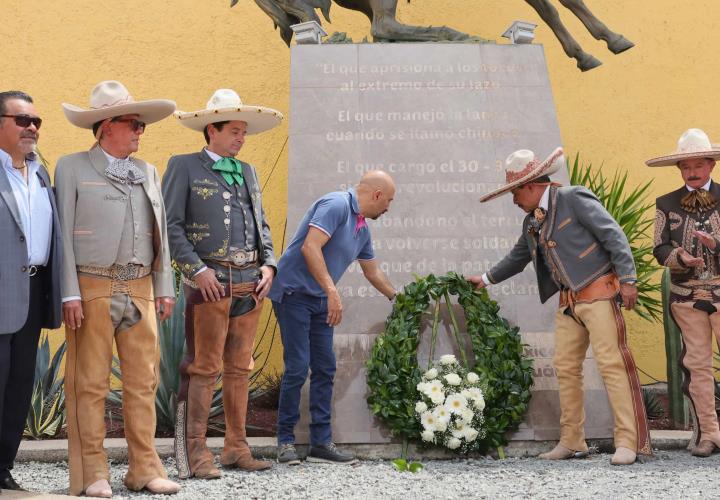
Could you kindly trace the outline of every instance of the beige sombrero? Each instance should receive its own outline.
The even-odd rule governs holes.
[[[171,100],[160,99],[140,101],[135,101],[123,84],[117,81],[102,81],[93,88],[90,97],[90,108],[86,109],[66,103],[62,104],[64,113],[68,120],[74,125],[81,128],[92,129],[94,124],[103,120],[129,114],[139,114],[139,120],[149,124],[159,121],[173,113],[176,108],[176,103]]]
[[[672,154],[651,159],[646,161],[646,165],[650,167],[676,166],[678,162],[686,159],[699,158],[720,159],[720,146],[711,143],[706,133],[700,129],[692,128],[684,132],[678,141],[678,146],[676,151]]]
[[[260,106],[244,105],[236,92],[230,89],[220,89],[215,92],[207,103],[206,109],[193,112],[176,111],[175,116],[182,125],[197,131],[203,131],[207,125],[222,121],[242,121],[247,123],[246,134],[255,134],[269,130],[280,124],[283,118],[282,113],[274,109]]]
[[[513,190],[518,187],[533,181],[540,177],[553,174],[566,164],[562,148],[558,148],[550,155],[544,161],[540,162],[531,150],[518,150],[509,155],[505,161],[506,184],[497,189],[486,194],[479,199],[482,204]]]

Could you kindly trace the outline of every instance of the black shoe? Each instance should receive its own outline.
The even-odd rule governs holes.
[[[293,465],[299,465],[300,461],[295,448],[292,443],[286,443],[278,446],[277,455],[277,462],[282,464]]]
[[[0,476],[0,489],[13,490],[22,491],[26,491],[17,484],[8,471],[7,473]]]
[[[307,462],[326,463],[349,465],[356,463],[357,461],[354,456],[339,451],[334,443],[330,443],[326,445],[319,445],[311,446],[309,453],[306,459]]]

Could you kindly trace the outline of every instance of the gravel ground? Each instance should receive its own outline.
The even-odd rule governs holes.
[[[609,455],[597,454],[587,459],[550,462],[533,459],[426,461],[424,470],[416,474],[396,472],[388,461],[366,461],[354,466],[341,466],[306,464],[294,467],[275,465],[271,471],[260,473],[225,472],[222,479],[213,481],[191,480],[181,481],[183,489],[179,495],[164,498],[213,500],[218,499],[271,498],[275,499],[298,498],[326,499],[339,498],[457,499],[466,498],[648,498],[720,498],[720,453],[708,459],[693,458],[685,451],[656,452],[656,459],[626,467],[616,467],[609,464]],[[67,463],[27,463],[15,464],[14,477],[23,487],[42,492],[65,494],[67,485]],[[129,492],[121,483],[127,465],[113,463],[111,483],[117,498],[159,498],[161,497]],[[176,472],[171,458],[165,463],[171,476]]]

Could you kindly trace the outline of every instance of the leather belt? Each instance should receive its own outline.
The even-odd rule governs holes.
[[[119,281],[125,281],[139,279],[149,275],[152,271],[151,266],[145,266],[133,263],[124,265],[114,264],[108,267],[81,265],[77,266],[77,271],[81,273],[89,274],[97,276],[110,278]]]
[[[575,303],[590,303],[599,300],[605,300],[614,298],[619,293],[620,285],[619,281],[615,273],[608,273],[598,278],[582,289],[576,292],[569,289],[564,289],[560,291],[560,307],[565,307],[570,306],[573,310]]]

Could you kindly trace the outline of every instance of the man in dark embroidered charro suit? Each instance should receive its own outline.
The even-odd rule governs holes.
[[[637,296],[635,265],[630,247],[623,231],[592,192],[580,186],[562,187],[550,182],[549,175],[565,165],[562,149],[558,149],[543,162],[538,161],[530,150],[515,151],[506,161],[506,185],[482,197],[481,203],[511,191],[514,203],[527,213],[523,223],[523,232],[511,252],[484,275],[467,278],[480,287],[501,282],[521,272],[531,261],[535,267],[542,303],[560,291],[560,306],[556,314],[555,353],[553,361],[557,374],[561,413],[560,442],[552,451],[539,455],[542,459],[556,460],[586,456],[588,450],[584,435],[583,380],[582,369],[588,347],[592,346],[595,359],[607,390],[614,417],[614,439],[616,450],[611,461],[615,466],[634,463],[638,454],[652,454],[641,389],[633,357],[627,345],[624,320],[616,298],[620,298],[627,309],[634,307]]]
[[[213,464],[214,458],[206,445],[207,422],[212,398],[218,375],[223,371],[223,401],[226,424],[225,444],[221,459],[221,464],[250,471],[268,469],[271,463],[254,459],[246,442],[245,422],[248,398],[248,376],[253,367],[252,351],[263,300],[270,288],[277,268],[269,228],[262,206],[260,186],[253,166],[235,159],[245,140],[245,135],[261,132],[279,124],[283,116],[273,109],[243,105],[234,90],[220,89],[213,95],[205,110],[176,115],[181,124],[204,134],[207,144],[203,151],[171,157],[163,182],[163,193],[166,200],[170,248],[173,260],[182,273],[185,285],[187,354],[180,367],[181,379],[176,423],[175,452],[180,477],[217,478],[222,474]]]
[[[720,273],[720,186],[710,178],[716,159],[720,157],[720,149],[713,147],[705,133],[698,129],[689,129],[680,138],[677,151],[670,155],[649,160],[648,167],[677,165],[685,184],[681,188],[658,198],[656,204],[654,254],[659,263],[669,268],[671,275],[670,299],[672,316],[682,331],[683,347],[680,362],[685,375],[683,388],[692,405],[694,417],[693,456],[708,457],[720,444],[720,431],[715,405],[712,347],[713,333],[720,343]]]

